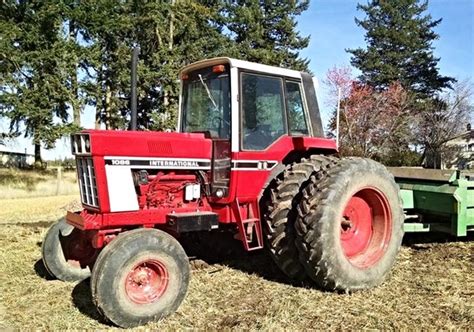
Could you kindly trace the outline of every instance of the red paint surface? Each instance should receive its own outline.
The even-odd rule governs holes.
[[[173,158],[212,159],[212,140],[205,138],[204,134],[128,131],[84,130],[90,135],[91,153],[93,158],[98,190],[99,208],[88,207],[79,214],[68,214],[67,219],[72,225],[85,230],[100,230],[123,229],[141,226],[151,227],[167,224],[167,214],[185,212],[212,211],[218,214],[220,223],[242,223],[241,219],[235,212],[252,202],[258,201],[263,188],[271,174],[271,170],[231,170],[229,195],[223,199],[202,197],[200,200],[188,202],[183,200],[185,184],[198,181],[194,171],[161,171],[149,177],[150,183],[139,186],[137,198],[141,210],[130,212],[110,212],[104,156],[155,158]],[[317,153],[331,154],[337,151],[335,141],[323,138],[282,136],[264,151],[244,151],[231,153],[232,161],[246,160],[251,161],[275,161],[281,164],[291,151],[304,153],[312,150]],[[96,237],[95,246],[100,247],[106,242],[104,235]]]
[[[375,265],[383,256],[390,240],[392,228],[392,218],[388,201],[384,194],[374,188],[364,188],[352,196],[345,207],[341,220],[340,241],[343,251],[348,260],[354,265],[362,269],[369,268]]]

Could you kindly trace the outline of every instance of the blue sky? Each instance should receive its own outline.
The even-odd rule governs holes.
[[[321,81],[330,67],[350,64],[350,55],[345,52],[346,48],[364,47],[364,31],[355,25],[354,16],[363,17],[363,13],[356,11],[357,0],[312,0],[310,7],[298,20],[298,28],[302,35],[311,35],[310,46],[301,52],[302,56],[310,59],[310,69]],[[434,42],[435,55],[441,58],[439,65],[441,74],[461,79],[469,78],[474,82],[474,0],[430,0],[428,11],[434,19],[443,18],[442,22],[435,30],[440,36],[439,40]],[[69,154],[69,143],[65,140],[59,140],[55,149],[43,152],[43,158],[48,159],[63,158]],[[23,152],[26,146],[28,152],[33,153],[33,147],[29,141],[23,138],[9,144],[9,149]],[[326,93],[322,84],[318,93],[320,99],[320,106],[324,123],[328,120],[329,110],[325,103]],[[92,128],[94,123],[94,109],[87,108],[82,117],[83,126]],[[0,125],[0,131],[8,126],[2,121]]]
[[[311,36],[309,47],[300,53],[311,60],[310,69],[321,81],[325,76],[328,70],[334,66],[350,65],[350,54],[345,49],[365,47],[364,30],[355,25],[354,17],[362,18],[364,13],[356,9],[358,1],[352,0],[312,0],[309,10],[302,14],[298,27],[302,34]],[[433,43],[435,56],[440,57],[439,67],[441,74],[461,79],[469,78],[474,81],[474,0],[430,0],[428,11],[434,19],[444,18],[435,30],[439,35],[439,39]],[[319,94],[323,120],[327,121],[329,111],[324,102],[325,96],[324,86],[321,86]],[[357,74],[356,69],[352,73]]]

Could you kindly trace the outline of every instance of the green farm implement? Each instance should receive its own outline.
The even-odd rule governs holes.
[[[404,227],[405,232],[427,232],[434,231],[447,233],[457,237],[466,236],[469,231],[474,231],[474,171],[440,170],[409,168],[389,168],[401,189],[401,194],[406,217]]]

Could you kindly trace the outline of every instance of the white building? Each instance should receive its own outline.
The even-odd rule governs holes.
[[[456,151],[453,157],[449,158],[445,158],[443,161],[445,168],[452,169],[474,169],[474,130],[472,130],[470,125],[468,125],[467,131],[456,136],[449,140],[446,144],[447,146],[452,148],[452,151]]]
[[[11,151],[5,150],[0,150],[0,167],[7,167],[24,168],[28,168],[34,166],[34,155],[25,153]]]

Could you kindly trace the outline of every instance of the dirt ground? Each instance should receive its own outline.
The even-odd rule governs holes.
[[[444,238],[426,243],[422,237],[411,237],[406,239],[393,273],[383,285],[375,289],[351,294],[340,294],[324,292],[309,285],[291,285],[282,276],[267,256],[262,252],[249,255],[244,253],[233,259],[194,269],[187,297],[177,313],[157,323],[149,324],[148,328],[168,330],[197,329],[249,329],[278,330],[328,329],[332,330],[353,329],[453,329],[470,330],[474,325],[474,238],[464,242],[446,242]],[[0,223],[0,328],[83,329],[87,328],[100,329],[112,327],[99,317],[91,302],[88,280],[76,284],[47,279],[40,257],[40,247],[48,222],[42,221],[22,224]]]

